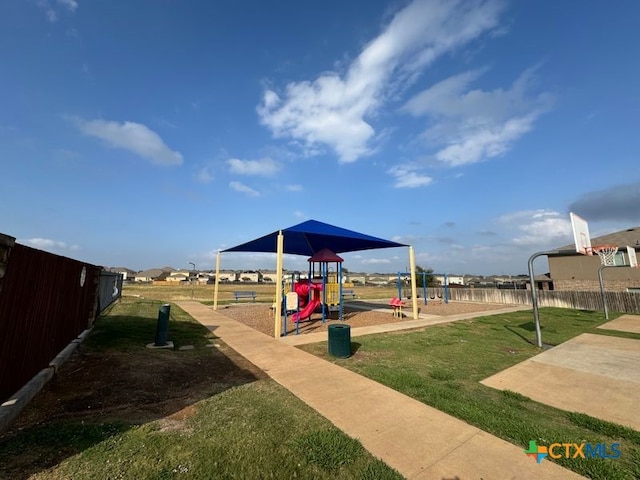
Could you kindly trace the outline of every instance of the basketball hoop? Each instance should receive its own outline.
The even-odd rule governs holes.
[[[611,266],[615,266],[615,256],[618,250],[618,246],[613,244],[605,244],[593,246],[591,250],[599,256],[601,261],[601,265]]]

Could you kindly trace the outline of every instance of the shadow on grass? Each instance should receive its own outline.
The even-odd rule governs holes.
[[[196,412],[193,404],[232,388],[263,378],[263,374],[252,365],[213,337],[206,328],[192,321],[170,321],[168,337],[178,345],[194,345],[190,350],[156,350],[144,348],[146,344],[154,340],[156,319],[148,316],[115,315],[100,318],[87,340],[23,412],[9,430],[0,436],[0,478],[26,479],[37,473],[60,464],[63,460],[143,423],[169,418],[172,422],[184,420]]]
[[[533,345],[535,345],[535,341],[527,337],[512,327],[508,325],[505,325],[504,328],[510,332],[517,336],[523,340],[527,343]],[[517,327],[522,328],[522,325]]]

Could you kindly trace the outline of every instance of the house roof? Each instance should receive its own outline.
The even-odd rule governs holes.
[[[128,274],[136,275],[136,271],[125,267],[109,267],[105,269],[106,271],[118,273],[125,272]]]
[[[146,277],[154,279],[159,277],[164,273],[162,269],[148,269],[150,270],[146,270],[136,273],[135,276],[138,277]]]
[[[309,220],[282,230],[284,237],[284,253],[311,256],[326,248],[336,253],[358,251],[364,250],[408,246],[402,244],[356,232],[314,220]],[[237,246],[224,250],[224,252],[264,252],[277,253],[277,237],[279,232],[275,231],[264,236]]]
[[[640,226],[638,226],[601,236],[592,238],[591,243],[592,246],[608,244],[615,244],[620,248],[624,248],[627,246],[634,246],[636,250],[640,249]],[[558,248],[557,250],[575,250],[575,244],[571,244]]]

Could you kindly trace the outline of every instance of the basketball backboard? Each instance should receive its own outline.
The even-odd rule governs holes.
[[[591,247],[591,241],[587,221],[573,212],[570,212],[570,216],[576,249],[576,252],[585,255],[593,255]]]
[[[635,248],[632,246],[627,246],[627,251],[629,259],[629,265],[634,268],[638,267],[638,265],[636,253]]]

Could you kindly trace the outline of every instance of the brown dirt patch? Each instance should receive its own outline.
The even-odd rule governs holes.
[[[391,308],[385,302],[365,301],[347,302],[344,308],[344,321],[354,327],[368,326],[400,322],[407,319],[411,312],[410,306],[404,309],[404,318],[393,317]],[[274,323],[273,312],[268,304],[234,304],[219,308],[219,312],[229,317],[270,336],[274,336]],[[419,303],[419,311],[424,314],[444,316],[496,310],[507,307],[507,305],[496,304],[461,302],[452,302],[446,303],[437,301],[429,301],[427,305]],[[300,334],[326,331],[330,324],[339,322],[337,313],[333,313],[323,324],[321,313],[312,314],[311,321],[300,322],[299,327]],[[287,321],[287,334],[296,334],[296,324],[291,321]]]
[[[0,441],[9,437],[13,432],[42,423],[60,419],[76,419],[85,422],[121,421],[138,424],[165,417],[171,422],[182,422],[196,411],[192,404],[232,387],[266,377],[264,373],[217,339],[216,343],[219,347],[202,347],[198,350],[182,351],[154,351],[150,354],[114,352],[89,352],[82,346],[25,409],[7,432],[0,436]]]

